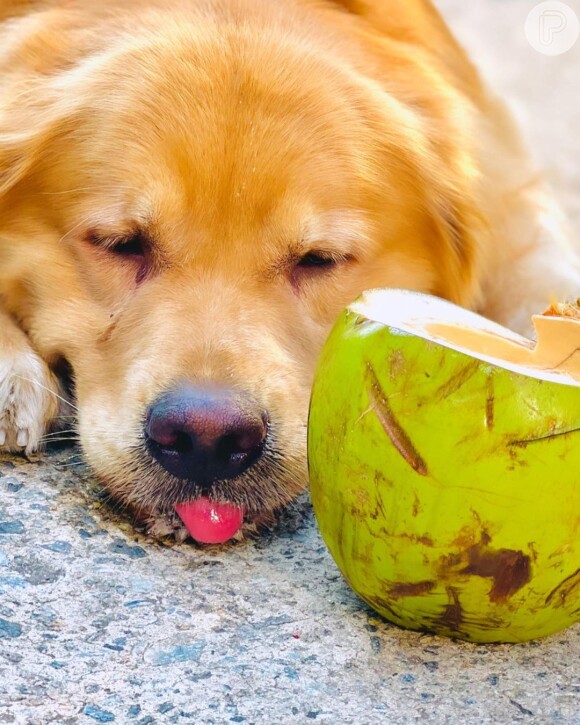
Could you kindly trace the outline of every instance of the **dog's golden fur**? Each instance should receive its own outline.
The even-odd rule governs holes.
[[[503,323],[523,330],[531,310],[580,290],[578,266],[559,229],[557,214],[544,194],[504,109],[490,94],[428,0],[15,0],[0,3],[0,442],[6,449],[35,449],[57,413],[53,392],[61,392],[55,366],[66,359],[74,373],[80,438],[86,458],[118,500],[152,514],[169,512],[177,497],[175,482],[155,467],[141,448],[143,413],[154,398],[178,380],[209,380],[248,391],[270,412],[271,445],[256,469],[218,489],[216,494],[245,504],[251,516],[279,507],[304,487],[306,414],[313,368],[324,339],[339,310],[366,287],[393,286],[427,291],[480,310]]]

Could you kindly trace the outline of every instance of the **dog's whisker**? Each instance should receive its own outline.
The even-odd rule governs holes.
[[[46,444],[52,444],[56,443],[67,442],[69,443],[74,442],[75,438],[66,437],[62,437],[64,438],[57,438],[41,441],[39,442]]]
[[[61,430],[56,430],[42,435],[41,438],[43,439],[52,437],[60,435],[73,434],[77,434],[77,431],[74,429],[63,429]]]
[[[39,443],[49,443],[57,441],[63,441],[78,442],[79,439],[77,434],[73,433],[65,433],[61,435],[56,435],[44,436],[39,439]]]
[[[32,379],[24,376],[18,375],[13,376],[23,380],[24,380],[37,386],[43,389],[61,401],[66,405],[69,406],[78,412],[77,406],[73,403],[41,383],[37,380]]]
[[[71,428],[67,429],[61,429],[50,432],[47,433],[40,437],[45,438],[56,435],[62,435],[70,433],[77,433],[77,430],[74,428]]]

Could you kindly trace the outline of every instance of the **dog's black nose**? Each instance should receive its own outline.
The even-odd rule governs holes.
[[[249,397],[232,389],[189,385],[164,394],[153,403],[148,412],[145,427],[146,442],[151,455],[170,473],[178,478],[191,480],[203,487],[216,480],[234,478],[250,467],[261,455],[267,435],[267,414]]]

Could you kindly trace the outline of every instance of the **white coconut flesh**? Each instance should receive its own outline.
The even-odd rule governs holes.
[[[492,365],[530,377],[552,382],[580,387],[580,318],[536,315],[532,319],[537,338],[537,343],[475,313],[439,298],[410,291],[393,289],[378,289],[365,292],[349,309],[357,315],[403,334],[413,335],[463,353]]]

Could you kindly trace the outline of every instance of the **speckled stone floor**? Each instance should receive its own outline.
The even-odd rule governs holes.
[[[260,539],[224,548],[197,549],[191,545],[165,547],[140,537],[125,520],[108,507],[99,488],[70,448],[31,459],[0,459],[0,722],[33,724],[152,723],[390,723],[580,723],[580,627],[541,642],[515,646],[478,647],[399,630],[379,620],[345,585],[317,533],[306,497],[288,512],[278,529]],[[523,35],[523,22],[533,3],[522,0],[440,0],[440,5],[492,79],[511,97],[571,216],[576,231],[580,231],[580,104],[576,90],[580,74],[580,45],[561,58],[547,58],[530,49]]]

